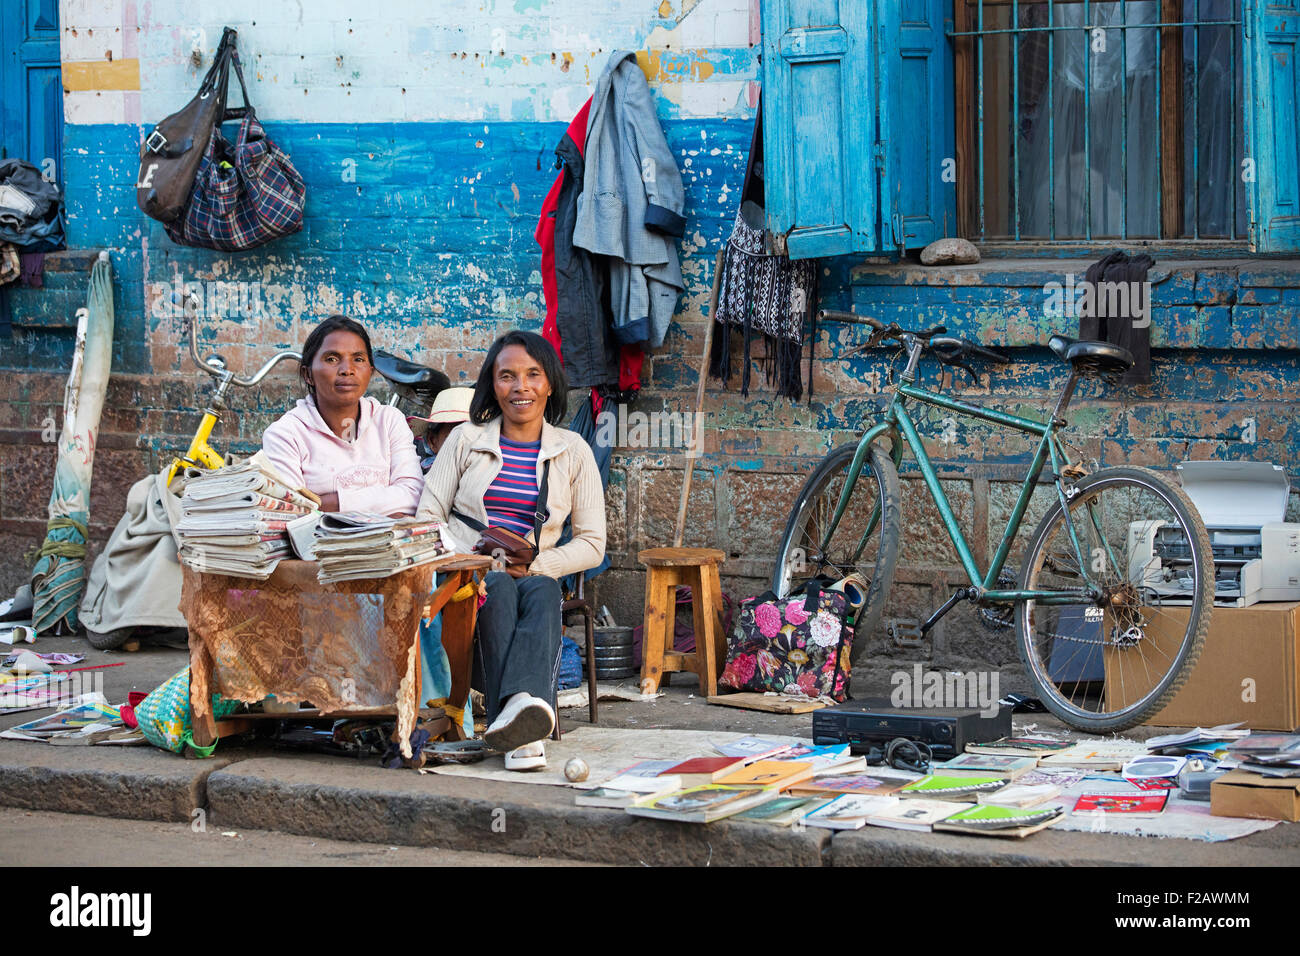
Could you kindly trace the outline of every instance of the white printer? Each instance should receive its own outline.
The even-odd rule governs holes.
[[[1210,535],[1215,566],[1215,604],[1220,606],[1245,607],[1263,601],[1300,601],[1300,523],[1284,522],[1290,486],[1284,468],[1268,462],[1240,461],[1186,461],[1175,467],[1181,484],[1198,509]],[[1178,604],[1190,591],[1187,541],[1181,533],[1159,521],[1133,522],[1129,529],[1130,577],[1155,591],[1168,604]]]

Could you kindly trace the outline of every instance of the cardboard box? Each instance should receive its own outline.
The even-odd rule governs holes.
[[[1214,608],[1203,652],[1190,676],[1172,701],[1146,722],[1156,726],[1203,727],[1239,722],[1254,730],[1293,731],[1300,723],[1300,601],[1257,604],[1246,608]],[[1145,691],[1151,684],[1135,648],[1107,648],[1104,652],[1107,688],[1119,701]],[[1180,607],[1163,607],[1147,629],[1147,660],[1159,660],[1185,628],[1188,610]]]
[[[1211,815],[1290,821],[1300,821],[1300,778],[1272,778],[1238,769],[1228,772],[1212,782],[1211,789]]]

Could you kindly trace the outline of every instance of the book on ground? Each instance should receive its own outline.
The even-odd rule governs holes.
[[[869,817],[894,806],[900,802],[896,796],[866,796],[858,794],[843,794],[833,799],[804,816],[803,821],[806,825],[831,829],[860,829],[866,825]]]
[[[669,769],[678,763],[674,760],[644,760],[625,768],[613,777],[601,783],[602,787],[614,790],[632,791],[645,794],[654,793],[661,793],[667,784],[669,792],[682,788],[682,781],[680,775],[667,773]]]
[[[1167,804],[1169,790],[1155,791],[1094,793],[1083,793],[1074,804],[1073,813],[1098,813],[1153,816],[1162,812]]]
[[[792,747],[791,743],[755,736],[747,736],[725,743],[712,743],[713,748],[722,756],[740,758],[747,761],[765,759],[784,752]]]
[[[823,794],[828,797],[843,793],[882,796],[893,794],[910,781],[902,778],[885,778],[862,773],[854,774],[835,774],[817,776],[810,780],[796,784],[788,789],[791,795],[814,795]]]
[[[664,782],[659,788],[640,791],[616,789],[607,786],[578,791],[575,797],[575,805],[605,808],[625,809],[637,802],[664,796],[679,789],[679,777],[658,778]]]
[[[1013,784],[991,793],[979,793],[975,799],[980,803],[989,803],[1005,806],[1021,808],[1039,805],[1060,795],[1061,787],[1051,784],[1018,784]]]
[[[1007,737],[988,743],[975,743],[967,744],[965,749],[967,753],[1021,756],[1044,756],[1066,750],[1072,746],[1071,742],[1042,737]]]
[[[921,798],[914,798],[906,800],[899,800],[896,804],[868,816],[866,824],[887,828],[917,831],[930,831],[935,823],[948,817],[962,809],[962,805],[950,801]]]
[[[717,778],[716,782],[723,785],[772,787],[782,789],[811,778],[815,768],[811,762],[760,760],[731,771]]]
[[[1207,729],[1198,727],[1184,732],[1151,737],[1144,743],[1148,749],[1157,749],[1213,741],[1231,741],[1250,736],[1251,730],[1241,727],[1241,722],[1220,725]]]
[[[774,789],[746,787],[730,787],[713,784],[706,784],[638,802],[626,808],[626,812],[633,815],[683,822],[708,823],[731,816],[779,797],[779,792]]]
[[[987,776],[991,775],[1004,776],[1013,781],[1036,767],[1038,762],[1038,756],[1023,756],[963,753],[945,762],[931,765],[931,772],[939,775],[970,774]]]
[[[1129,759],[1147,753],[1147,745],[1140,742],[1123,740],[1093,740],[1076,743],[1067,750],[1040,758],[1039,767],[1047,769],[1060,768],[1077,768],[1091,770],[1119,770]]]
[[[962,810],[934,824],[933,830],[1009,838],[1021,838],[1052,825],[1064,817],[1065,810],[1059,806],[1039,809],[1026,809],[984,804]]]
[[[1228,744],[1227,750],[1234,755],[1239,756],[1244,753],[1253,752],[1278,752],[1292,750],[1300,751],[1300,734],[1266,733],[1253,733]]]
[[[744,763],[742,757],[697,757],[676,763],[662,773],[686,776],[705,776],[714,782]]]
[[[978,793],[998,791],[1009,782],[1008,778],[995,776],[957,775],[945,776],[929,774],[900,788],[897,792],[898,796],[904,798],[920,797],[968,802],[974,801]]]
[[[849,744],[820,746],[806,745],[795,745],[770,759],[780,761],[812,762],[814,768],[813,776],[832,773],[843,774],[865,771],[867,767],[865,756],[852,756]]]
[[[734,821],[760,823],[777,826],[790,826],[809,812],[824,804],[827,800],[808,797],[799,797],[781,796],[741,812],[729,818]]]

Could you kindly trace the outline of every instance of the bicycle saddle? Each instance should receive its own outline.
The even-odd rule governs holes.
[[[1099,341],[1082,341],[1059,335],[1052,335],[1048,342],[1049,348],[1060,358],[1071,363],[1082,374],[1114,374],[1123,372],[1132,367],[1134,363],[1133,357],[1129,351],[1119,346]]]
[[[373,353],[375,369],[386,379],[395,384],[409,386],[421,390],[441,390],[450,386],[450,380],[444,373],[426,366],[403,359],[384,350],[377,350]]]

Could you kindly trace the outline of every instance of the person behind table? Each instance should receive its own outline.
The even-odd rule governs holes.
[[[597,566],[604,557],[606,529],[604,493],[592,451],[581,435],[555,426],[566,410],[567,382],[557,353],[539,334],[515,330],[497,339],[488,351],[475,386],[469,421],[454,429],[429,470],[416,514],[419,519],[446,521],[453,536],[467,548],[476,542],[481,526],[506,528],[532,538],[535,512],[545,513],[535,558],[528,567],[512,566],[486,575],[487,599],[478,616],[488,727],[484,736],[491,747],[506,752],[506,767],[517,771],[545,767],[544,740],[554,729],[555,715],[548,701],[553,695],[562,634],[559,578]],[[572,540],[558,544],[566,520],[571,520]],[[546,469],[547,500],[539,501],[542,470]]]
[[[465,387],[448,387],[437,393],[428,417],[408,416],[407,421],[417,436],[416,447],[422,471],[427,472],[445,441],[456,425],[468,420],[474,389]]]
[[[365,395],[374,368],[370,339],[363,325],[343,315],[332,315],[311,331],[303,347],[299,373],[308,396],[264,431],[263,449],[270,464],[296,488],[305,487],[320,497],[322,511],[356,511],[411,516],[420,498],[422,476],[411,430],[401,412]]]

